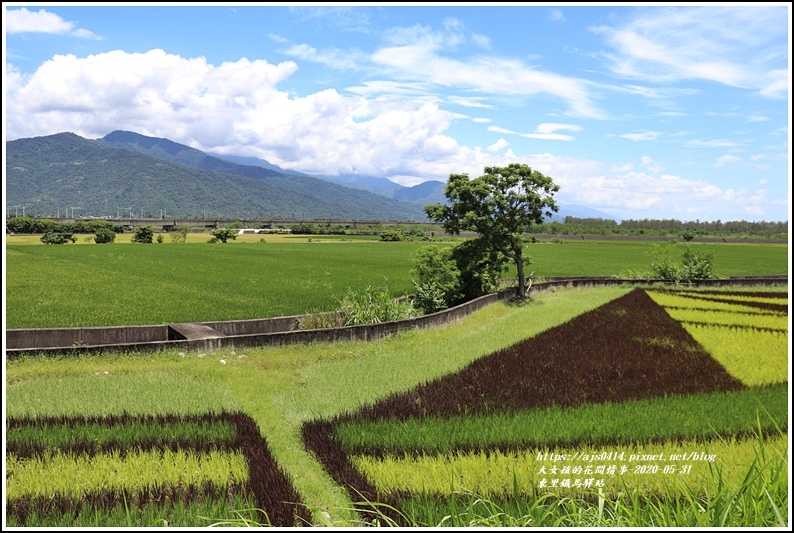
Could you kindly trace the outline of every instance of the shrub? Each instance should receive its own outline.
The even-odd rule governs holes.
[[[171,234],[172,242],[177,243],[185,243],[188,234],[191,229],[187,226],[183,226],[175,232]]]
[[[405,240],[405,234],[401,231],[397,230],[395,231],[385,231],[380,234],[381,241],[392,242],[397,242]]]
[[[498,251],[488,247],[487,242],[480,238],[462,240],[452,248],[451,255],[460,273],[460,281],[461,301],[467,301],[498,290],[501,274],[507,270],[508,259]],[[526,257],[525,265],[531,263],[531,258]]]
[[[382,285],[378,287],[369,286],[362,291],[353,291],[349,289],[345,296],[339,302],[341,309],[344,313],[345,325],[354,325],[378,323],[415,317],[420,315],[421,311],[415,308],[410,300],[406,299],[401,300],[391,297],[386,286]]]
[[[73,234],[69,233],[48,232],[43,235],[40,239],[42,243],[47,244],[65,244],[70,242],[74,243],[78,240]]]
[[[687,247],[683,255],[681,266],[679,270],[679,278],[683,281],[688,281],[704,279],[710,279],[715,277],[713,271],[713,254],[694,250],[689,247]]]
[[[153,228],[150,226],[139,226],[134,229],[134,233],[132,237],[131,242],[136,243],[152,243],[154,236]]]
[[[209,242],[214,243],[219,242],[226,243],[230,239],[235,240],[237,237],[237,232],[233,228],[227,227],[214,229],[211,233],[212,237]]]
[[[437,246],[427,246],[419,249],[416,253],[414,266],[411,272],[414,278],[414,285],[416,289],[416,294],[413,304],[425,313],[432,313],[456,304],[461,298],[461,273],[452,255],[452,249],[442,249]]]
[[[650,253],[653,258],[651,266],[655,277],[680,283],[684,282],[689,283],[696,280],[714,278],[713,267],[713,254],[695,250],[690,247],[686,246],[682,257],[678,260],[673,256],[678,243],[674,242],[661,245],[654,244]]]
[[[94,236],[94,240],[96,244],[111,243],[115,242],[116,233],[112,229],[108,228],[99,228],[96,232]]]

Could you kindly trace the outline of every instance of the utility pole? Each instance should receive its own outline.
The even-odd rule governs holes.
[[[72,218],[74,218],[74,210],[77,209],[82,209],[79,207],[71,207],[72,211]],[[67,212],[67,216],[68,218],[68,214]]]

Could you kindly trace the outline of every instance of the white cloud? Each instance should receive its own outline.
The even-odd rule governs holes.
[[[61,17],[54,13],[41,9],[37,11],[30,11],[24,7],[20,9],[6,9],[4,15],[5,31],[9,34],[34,33],[67,34],[82,38],[99,39],[95,34],[85,29],[75,28],[75,23],[63,20]]]
[[[660,163],[656,162],[654,159],[649,156],[641,156],[641,165],[645,167],[650,171],[656,174],[664,170]]]
[[[361,60],[364,56],[360,51],[354,50],[344,50],[331,48],[320,51],[307,44],[296,44],[289,47],[282,51],[286,55],[313,62],[319,63],[334,69],[343,70],[355,69],[361,64]]]
[[[547,123],[541,123],[536,126],[535,132],[520,134],[521,137],[544,140],[551,140],[570,141],[575,140],[573,136],[569,135],[554,133],[561,130],[566,131],[581,131],[583,127],[573,124]]]
[[[384,34],[389,44],[375,51],[370,58],[375,65],[385,70],[392,78],[436,86],[470,90],[486,94],[520,96],[549,95],[565,101],[570,115],[594,118],[600,118],[605,115],[591,103],[586,83],[581,80],[538,70],[517,60],[493,56],[477,56],[463,61],[444,56],[444,51],[456,47],[466,40],[458,31],[435,32],[421,25],[407,28],[396,28]]]
[[[720,167],[738,162],[742,160],[739,157],[727,154],[718,158],[714,166]]]
[[[516,154],[504,138],[485,148],[463,146],[447,133],[461,116],[441,110],[437,104],[412,97],[423,89],[422,83],[372,82],[362,86],[360,93],[329,89],[300,97],[277,88],[299,68],[290,60],[275,65],[263,60],[241,60],[214,65],[202,57],[188,59],[159,50],[138,54],[116,51],[79,58],[73,55],[57,55],[25,77],[11,64],[6,64],[6,134],[8,140],[70,131],[94,139],[118,128],[169,139],[207,151],[263,158],[284,168],[316,174],[359,173],[398,178],[408,185],[431,179],[445,181],[452,172],[480,176],[484,167],[524,162],[550,176],[562,187],[558,197],[565,203],[589,205],[619,215],[633,207],[648,210],[648,218],[667,218],[687,213],[693,206],[713,211],[713,220],[749,207],[756,208],[757,193],[724,189],[705,181],[688,180],[679,176],[661,175],[661,167],[650,157],[641,158],[642,173],[630,163],[605,163],[550,154]],[[580,125],[562,122],[541,122],[532,134],[562,139],[582,129]],[[488,124],[487,130],[498,134],[521,135],[514,131]],[[400,92],[413,96],[406,99],[382,98],[383,94]],[[491,120],[480,116],[469,120],[487,125]],[[700,212],[699,219],[709,219],[709,213]]]
[[[694,139],[686,143],[687,146],[696,147],[733,147],[738,146],[738,143],[725,139],[702,140],[698,139]]]
[[[560,9],[552,9],[549,16],[550,20],[557,22],[566,22],[566,19],[564,15]]]
[[[572,124],[548,123],[539,123],[535,130],[535,133],[553,133],[560,130],[571,131],[581,131],[582,127],[578,125]]]
[[[509,143],[505,139],[501,138],[498,141],[487,147],[487,150],[491,152],[496,152],[501,151],[508,147]]]
[[[496,126],[490,126],[487,128],[487,132],[488,131],[496,133],[511,134],[517,134],[517,132],[503,128]]]
[[[590,30],[604,36],[614,52],[607,55],[614,73],[630,78],[666,82],[684,79],[701,79],[736,87],[754,90],[765,96],[779,98],[788,94],[788,73],[786,68],[788,53],[787,39],[789,16],[786,6],[778,5],[764,6],[727,5],[723,6],[660,7],[639,11],[634,19],[612,27],[602,26]]]
[[[770,120],[770,118],[765,116],[757,115],[751,115],[747,117],[748,122],[765,122]]]
[[[64,21],[60,16],[42,9],[32,12],[25,8],[20,9],[9,9],[5,11],[5,26],[6,32],[10,34],[39,32],[42,33],[67,33],[71,31],[75,23]]]
[[[494,106],[489,104],[483,103],[484,98],[480,97],[464,97],[452,95],[445,98],[449,103],[456,104],[464,107],[475,108],[493,108]]]
[[[522,137],[541,140],[551,140],[566,141],[570,141],[574,140],[574,137],[570,135],[551,133],[527,133],[519,135]]]
[[[623,134],[617,136],[623,138],[633,141],[637,142],[642,141],[648,141],[657,139],[661,134],[660,132],[652,131],[645,131],[647,132]]]

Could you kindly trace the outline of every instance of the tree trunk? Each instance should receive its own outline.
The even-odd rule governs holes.
[[[523,259],[521,255],[517,255],[515,260],[517,268],[518,280],[518,299],[523,300],[525,297],[525,289],[524,268]]]

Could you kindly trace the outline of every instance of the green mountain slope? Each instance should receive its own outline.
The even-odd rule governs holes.
[[[306,176],[290,175],[259,167],[240,165],[209,156],[198,150],[164,139],[150,138],[127,132],[94,142],[69,132],[6,142],[6,205],[24,206],[26,215],[51,217],[70,209],[79,216],[113,216],[131,212],[136,216],[159,216],[165,212],[168,217],[217,218],[319,218],[353,220],[426,220],[420,205],[397,201],[364,191],[349,188]]]

